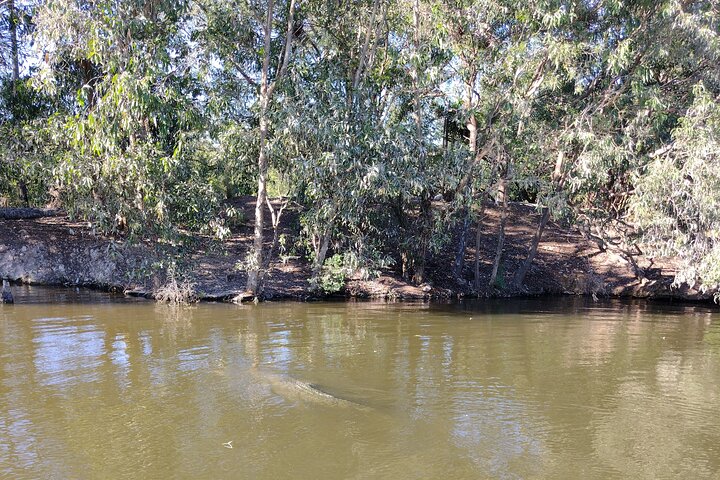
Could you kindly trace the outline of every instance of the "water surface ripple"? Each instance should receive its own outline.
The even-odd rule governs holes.
[[[175,308],[84,291],[25,288],[16,290],[16,305],[0,307],[0,478],[193,478],[463,479],[590,478],[720,478],[720,316],[712,307],[578,299],[485,301],[442,305],[375,303],[275,303],[242,307],[214,304]]]

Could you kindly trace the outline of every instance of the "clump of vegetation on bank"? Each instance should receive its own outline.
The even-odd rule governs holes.
[[[199,298],[195,289],[195,285],[190,280],[177,278],[174,268],[169,268],[167,278],[165,283],[154,291],[154,297],[158,302],[179,305],[198,302]]]
[[[406,279],[419,285],[426,281],[428,258],[452,249],[445,271],[458,281],[476,288],[522,289],[550,218],[576,226],[604,247],[613,244],[626,257],[634,252],[676,256],[684,263],[675,281],[712,291],[720,286],[720,196],[718,132],[720,128],[720,10],[712,0],[627,2],[613,0],[532,2],[495,0],[354,2],[210,0],[160,1],[10,0],[0,7],[0,195],[6,205],[51,206],[90,223],[96,232],[137,240],[166,240],[190,231],[226,241],[240,220],[227,201],[244,194],[256,197],[253,246],[242,258],[249,293],[261,295],[270,259],[288,249],[308,257],[314,284],[327,292],[340,288],[351,268],[365,273],[392,266]],[[510,202],[533,202],[541,215],[522,259],[509,270],[505,242]],[[281,245],[278,230],[285,208],[267,198],[279,195],[297,207],[296,245]],[[467,246],[490,234],[496,241],[492,258],[466,259]],[[494,202],[502,212],[495,231],[481,231],[487,202]],[[162,297],[183,299],[192,289],[175,281]]]

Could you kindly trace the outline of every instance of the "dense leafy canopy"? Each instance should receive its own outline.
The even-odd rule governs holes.
[[[363,0],[351,2],[340,0],[99,0],[3,1],[0,14],[0,193],[9,203],[54,204],[110,233],[172,236],[181,228],[225,235],[223,200],[242,194],[258,194],[258,209],[264,209],[266,193],[289,197],[301,205],[302,240],[319,279],[325,266],[369,269],[394,262],[406,277],[423,282],[425,258],[439,248],[456,248],[450,233],[456,225],[462,232],[481,215],[483,202],[532,201],[543,213],[541,229],[550,214],[601,234],[619,224],[636,226],[634,239],[649,253],[678,255],[685,265],[677,280],[715,290],[720,283],[720,157],[720,6],[713,0]],[[256,226],[256,245],[244,265],[255,275],[251,290],[262,289],[262,223]],[[503,249],[500,241],[492,281]],[[457,248],[462,263],[464,239]]]

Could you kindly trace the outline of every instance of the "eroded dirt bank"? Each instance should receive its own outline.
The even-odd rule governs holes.
[[[132,245],[122,239],[96,235],[87,224],[73,222],[60,215],[29,219],[0,218],[0,277],[17,282],[44,285],[81,285],[123,291],[129,294],[152,296],[167,280],[164,269],[175,260],[192,283],[199,297],[205,300],[231,300],[243,291],[247,275],[235,266],[244,257],[251,245],[254,198],[245,196],[232,203],[245,214],[245,221],[224,244],[199,236],[182,246],[157,245],[152,242]],[[624,296],[702,300],[710,297],[688,288],[676,289],[671,287],[676,268],[672,259],[652,259],[642,256],[633,257],[634,265],[618,251],[611,248],[603,250],[577,232],[549,222],[523,290],[497,290],[484,286],[478,293],[472,290],[472,274],[476,248],[474,228],[467,235],[466,265],[460,281],[451,275],[454,247],[428,259],[428,283],[413,286],[392,269],[382,271],[379,277],[368,280],[349,278],[342,294],[347,296],[404,299],[557,294],[582,294],[604,296]],[[265,295],[269,299],[285,298],[306,299],[315,297],[309,286],[310,267],[306,259],[292,256],[272,261],[266,282]],[[539,217],[532,205],[513,204],[511,208],[506,235],[503,269],[509,279],[523,259]],[[482,225],[480,246],[481,270],[485,276],[482,283],[486,284],[495,250],[499,210],[489,207]],[[284,217],[281,232],[293,237],[298,213],[291,212]]]

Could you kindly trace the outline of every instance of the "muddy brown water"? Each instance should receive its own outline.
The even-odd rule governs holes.
[[[389,303],[274,303],[242,307],[218,304],[176,308],[89,292],[15,287],[16,305],[0,307],[0,478],[115,479],[121,478],[256,479],[331,479],[720,478],[720,316],[716,307],[600,301],[572,298],[552,300],[505,300],[438,305]]]

